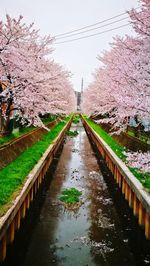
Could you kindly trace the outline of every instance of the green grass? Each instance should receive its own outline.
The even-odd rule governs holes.
[[[26,150],[11,163],[7,166],[4,169],[0,170],[0,214],[1,216],[4,212],[9,207],[4,205],[9,204],[10,204],[18,190],[19,189],[20,189],[25,181],[28,174],[39,160],[45,151],[52,142],[63,128],[65,126],[65,122],[60,122],[50,130],[47,134],[43,135],[42,139]],[[68,118],[66,118],[67,122]]]
[[[0,137],[0,146],[6,144],[11,141],[27,133],[32,131],[32,130],[37,128],[33,126],[32,126],[31,127],[27,127],[23,128],[18,132],[12,133],[11,135],[7,136]],[[42,122],[45,124],[49,123],[55,120],[56,118],[56,116],[50,116],[46,118],[42,118]]]
[[[128,130],[126,133],[126,134],[135,138],[145,143],[147,143],[148,140],[149,142],[149,137],[143,134],[144,135],[140,134],[139,136],[135,136],[135,132],[131,130]]]
[[[140,141],[141,141],[145,143],[148,143],[146,142],[150,140],[147,136],[142,135],[140,136],[139,137]]]
[[[95,123],[85,116],[84,117],[84,118],[87,122],[94,130],[96,132],[97,132],[100,137],[107,143],[120,159],[121,159],[126,163],[127,163],[126,158],[126,156],[122,153],[127,150],[126,149],[120,145],[104,130],[100,127],[100,125],[95,124]],[[140,172],[137,168],[133,168],[129,167],[130,170],[137,179],[141,182],[144,187],[148,189],[149,193],[150,191],[150,173],[146,173]]]
[[[78,135],[79,134],[77,130],[73,131],[69,130],[70,131],[66,131],[66,135],[72,137],[74,137]]]
[[[133,131],[128,130],[126,133],[127,134],[130,136],[134,137],[135,135]]]
[[[148,192],[150,192],[150,173],[143,173],[139,171],[139,170],[135,168],[129,167],[130,170],[133,174],[142,184],[147,190],[148,188]]]
[[[13,133],[12,134],[8,136],[0,137],[0,145],[3,145],[21,136],[33,130],[34,129],[36,128],[34,127],[26,127],[28,128],[24,128],[20,131],[19,132]]]
[[[47,117],[44,117],[41,119],[44,124],[45,124],[49,123],[53,121],[58,117],[55,115],[51,115]]]
[[[96,124],[88,118],[84,117],[85,119],[88,123],[98,134],[112,149],[116,154],[116,155],[124,161],[125,161],[126,157],[123,153],[125,150],[125,148],[119,145],[109,134],[98,125]]]
[[[73,117],[73,121],[71,121],[75,124],[78,124],[80,121],[80,116],[78,115],[74,115]]]
[[[62,191],[62,194],[59,199],[63,202],[69,204],[74,204],[79,202],[79,199],[82,194],[82,192],[81,192],[75,188],[68,188],[70,189],[66,189]]]

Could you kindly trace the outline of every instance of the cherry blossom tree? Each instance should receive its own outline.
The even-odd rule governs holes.
[[[7,126],[11,114],[13,110],[16,110],[16,114],[20,117],[22,123],[27,123],[39,126],[43,126],[39,116],[41,114],[43,115],[47,113],[68,113],[68,110],[74,110],[75,106],[75,97],[72,86],[69,81],[70,74],[60,66],[54,62],[51,56],[53,51],[52,46],[53,39],[50,36],[40,37],[39,32],[33,28],[33,24],[27,26],[23,21],[23,17],[21,16],[17,19],[11,18],[8,14],[6,17],[6,22],[0,21],[0,73],[1,81],[5,83],[6,86],[4,90],[1,89],[0,98],[2,114],[5,120],[5,125]],[[69,102],[68,98],[70,94],[71,99]],[[5,103],[5,108],[2,107]]]
[[[83,94],[83,104],[82,102],[83,111],[90,116],[96,115],[96,117],[107,113],[107,118],[100,119],[98,122],[112,123],[112,127],[118,135],[122,131],[126,130],[130,118],[134,118],[139,124],[145,121],[150,121],[150,44],[150,0],[143,0],[141,2],[142,6],[140,11],[133,9],[128,13],[131,19],[131,23],[137,34],[136,37],[125,36],[125,38],[115,37],[110,50],[105,52],[100,56],[98,58],[100,62],[100,67],[96,71],[94,75],[94,80]],[[138,153],[127,152],[127,156],[128,166],[139,168],[139,171],[150,172],[150,152],[145,153],[137,152]]]
[[[149,172],[150,174],[150,153],[149,151],[144,153],[140,152],[126,152],[125,154],[127,157],[127,165],[130,167],[138,169],[141,172]]]
[[[140,1],[141,5],[141,11],[136,11],[138,10],[133,9],[129,12],[128,12],[132,21],[132,26],[133,24],[134,30],[140,35],[138,36],[148,37],[149,39],[150,35],[150,1],[148,0],[142,0]]]
[[[128,121],[130,117],[137,118],[139,124],[144,120],[150,121],[150,90],[149,86],[150,82],[150,48],[149,44],[150,38],[149,32],[150,16],[149,1],[142,1],[143,5],[141,11],[137,12],[134,9],[129,13],[134,27],[138,35],[134,37],[125,36],[125,38],[116,37],[113,44],[111,44],[111,50],[103,53],[103,55],[98,57],[101,64],[101,66],[96,72],[94,76],[94,82],[89,86],[88,90],[84,94],[85,97],[83,103],[84,111],[88,106],[88,114],[92,116],[92,113],[101,114],[107,113],[109,118],[101,120],[101,122],[110,122],[119,134],[121,131],[126,129],[128,125]],[[91,98],[90,95],[94,95]]]

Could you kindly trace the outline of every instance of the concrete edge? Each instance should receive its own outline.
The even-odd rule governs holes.
[[[109,157],[110,157],[114,164],[116,164],[121,173],[124,177],[126,181],[133,191],[134,192],[136,193],[137,197],[141,203],[142,203],[144,208],[146,209],[149,214],[150,212],[150,196],[148,192],[146,192],[143,186],[140,182],[132,173],[122,160],[118,157],[106,142],[95,132],[93,128],[91,128],[86,120],[82,117],[82,118],[92,133],[101,144],[104,149],[107,153]]]
[[[72,118],[71,118],[64,127],[59,134],[53,141],[44,153],[42,157],[41,157],[39,161],[30,172],[27,177],[27,179],[21,190],[19,195],[15,199],[13,204],[8,210],[0,219],[0,240],[1,240],[5,233],[7,229],[13,220],[24,201],[29,192],[42,169],[45,164],[45,161],[51,156],[53,156],[53,152],[58,143],[64,135],[64,134],[66,130],[70,125],[72,120]]]

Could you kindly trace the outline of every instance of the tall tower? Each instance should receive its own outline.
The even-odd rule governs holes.
[[[81,80],[81,90],[80,91],[76,91],[77,105],[77,111],[81,111],[81,101],[83,90],[83,77]]]

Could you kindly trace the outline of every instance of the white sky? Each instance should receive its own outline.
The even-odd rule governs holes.
[[[92,24],[119,14],[133,7],[136,7],[140,5],[138,0],[65,0],[0,0],[0,17],[4,18],[6,13],[15,17],[16,17],[22,14],[26,23],[34,22],[37,29],[39,29],[42,35],[48,34],[55,35],[76,29]],[[118,35],[122,36],[126,34],[134,34],[134,33],[130,26],[126,26],[126,27],[100,35],[78,41],[67,43],[54,45],[55,50],[53,53],[53,58],[59,63],[65,66],[73,74],[72,81],[75,90],[80,90],[81,82],[81,78],[84,77],[84,86],[85,88],[92,79],[91,74],[99,64],[96,58],[104,49],[108,49],[113,36]],[[86,34],[90,34],[102,31],[128,23],[127,21],[123,21],[110,26]]]

